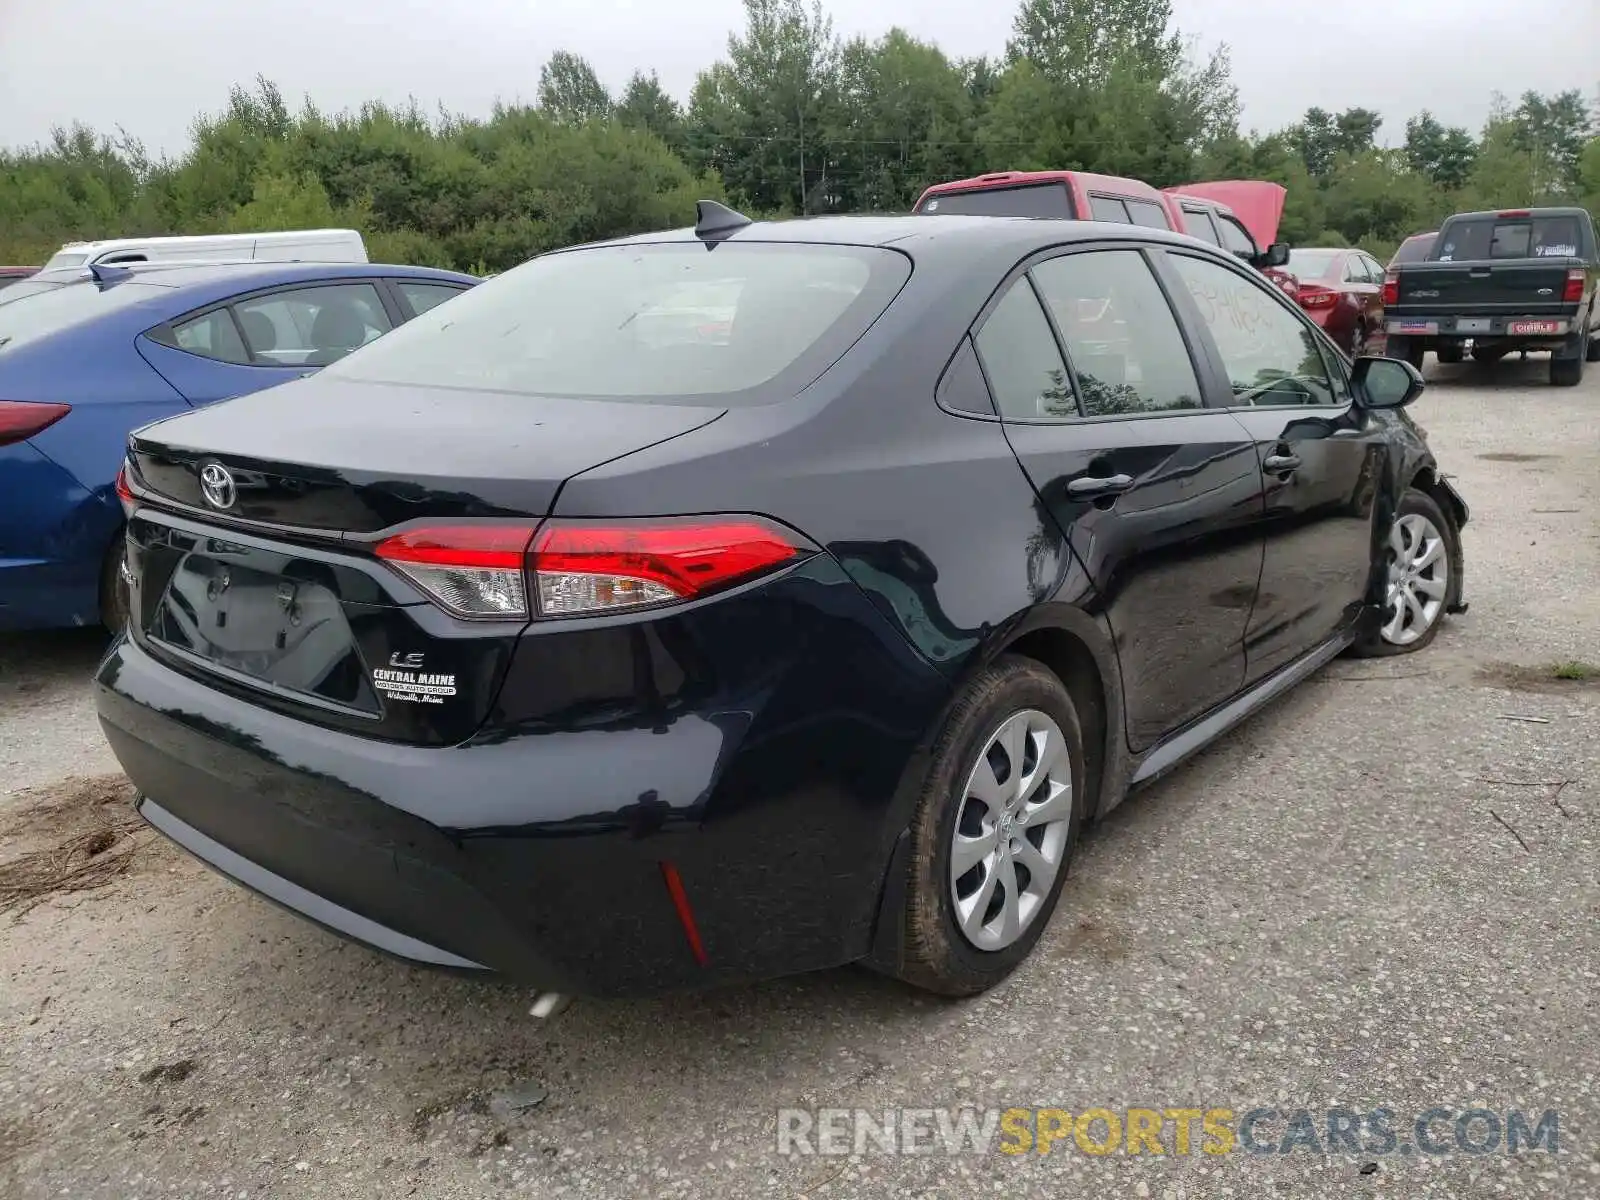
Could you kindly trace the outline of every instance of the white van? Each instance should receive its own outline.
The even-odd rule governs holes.
[[[369,260],[360,232],[347,228],[251,234],[229,234],[116,239],[67,243],[44,265],[44,270],[104,264],[171,261],[186,262],[271,262],[364,263]]]

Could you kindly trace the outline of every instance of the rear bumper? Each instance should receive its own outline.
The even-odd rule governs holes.
[[[1417,338],[1438,338],[1444,340],[1514,340],[1519,342],[1560,341],[1572,333],[1576,327],[1576,313],[1521,314],[1482,316],[1429,313],[1397,315],[1391,310],[1384,321],[1388,335]],[[1531,322],[1552,324],[1550,331],[1537,333],[1514,332],[1514,327]]]
[[[28,630],[90,625],[99,621],[99,586],[106,552],[122,519],[119,511],[79,484],[73,477],[27,442],[0,447],[0,630]]]
[[[235,881],[346,937],[423,965],[493,972],[552,991],[603,996],[643,995],[824,968],[862,957],[870,948],[886,865],[905,816],[897,785],[949,690],[945,678],[870,633],[856,644],[835,637],[836,654],[801,653],[775,678],[722,680],[745,696],[711,695],[703,706],[649,723],[584,720],[559,728],[524,726],[450,747],[400,746],[300,721],[227,694],[158,661],[126,636],[114,643],[97,676],[97,703],[106,738],[142,797],[141,812],[162,833]],[[880,618],[848,581],[821,589],[828,603],[850,605],[853,629]],[[665,881],[663,863],[677,870],[705,956],[698,957]],[[792,578],[781,585],[790,604],[817,590],[817,582]]]

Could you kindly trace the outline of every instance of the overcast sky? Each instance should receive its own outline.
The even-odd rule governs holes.
[[[46,138],[52,126],[78,120],[109,132],[119,124],[154,151],[181,151],[192,116],[223,106],[230,86],[262,74],[277,82],[295,108],[305,95],[335,111],[371,99],[419,102],[471,115],[486,114],[495,101],[532,101],[541,63],[558,47],[586,56],[607,84],[618,90],[635,67],[655,67],[670,92],[685,99],[697,71],[724,53],[728,32],[743,22],[741,0],[268,0],[0,0],[0,145],[15,146]],[[1447,122],[1480,127],[1493,92],[1580,90],[1592,99],[1600,85],[1600,0],[1369,0],[1353,4],[1316,0],[1175,0],[1177,24],[1206,48],[1229,44],[1246,127],[1267,130],[1292,122],[1308,107],[1374,107],[1386,118],[1381,140],[1398,140],[1407,117],[1426,105]],[[896,24],[958,56],[1003,50],[1015,6],[1002,0],[832,0],[827,6],[841,35],[878,35]]]

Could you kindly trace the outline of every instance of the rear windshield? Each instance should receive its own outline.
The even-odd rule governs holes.
[[[1071,197],[1062,183],[1043,183],[990,189],[979,189],[943,193],[927,198],[917,210],[922,213],[1059,218],[1073,218],[1074,214]]]
[[[1331,268],[1337,259],[1341,258],[1344,252],[1340,250],[1295,249],[1290,252],[1287,269],[1300,279],[1315,279],[1323,277]]]
[[[1436,234],[1411,237],[1401,244],[1390,261],[1390,265],[1422,261],[1426,258],[1436,239]]]
[[[67,267],[74,267],[84,264],[88,258],[88,253],[73,253],[61,252],[51,257],[45,265],[45,270]]]
[[[1440,233],[1436,259],[1441,262],[1550,257],[1572,257],[1581,253],[1579,222],[1573,215],[1551,215],[1517,218],[1484,218],[1451,222]]]
[[[823,372],[884,310],[910,274],[909,260],[897,252],[875,247],[811,244],[726,242],[710,249],[697,242],[594,247],[550,254],[482,283],[346,357],[325,372],[353,380],[611,399],[714,396],[724,403],[757,399],[756,390],[770,384],[764,399],[793,394]]]
[[[0,356],[22,345],[107,314],[158,297],[169,289],[128,281],[106,286],[85,281],[68,284],[20,284],[0,298]],[[42,286],[46,288],[12,300],[11,291]]]

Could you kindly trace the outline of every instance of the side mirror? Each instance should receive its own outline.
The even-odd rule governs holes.
[[[1384,357],[1362,356],[1355,361],[1352,376],[1352,388],[1360,406],[1371,409],[1397,409],[1409,405],[1424,391],[1425,381],[1420,371],[1408,362]]]
[[[1290,243],[1285,242],[1276,242],[1269,245],[1267,249],[1260,257],[1260,266],[1266,268],[1282,267],[1288,263],[1291,249]]]

